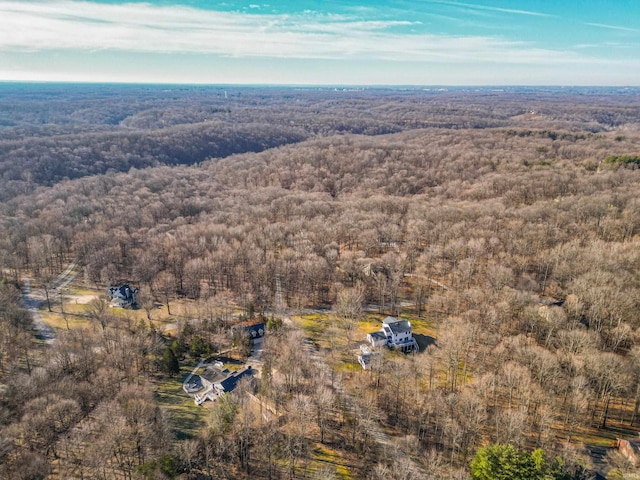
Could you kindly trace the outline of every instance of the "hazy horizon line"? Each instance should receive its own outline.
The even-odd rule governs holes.
[[[82,80],[10,80],[0,79],[0,84],[62,85],[115,85],[148,86],[177,86],[212,87],[238,87],[259,88],[282,87],[307,88],[328,88],[332,89],[347,88],[377,89],[384,88],[398,89],[403,88],[407,89],[442,88],[492,88],[496,89],[515,88],[556,88],[560,89],[569,88],[604,88],[627,89],[640,89],[640,83],[636,85],[630,84],[626,85],[604,84],[494,84],[490,83],[484,84],[376,84],[341,83],[250,83],[180,82],[156,82],[150,81],[140,82],[136,81]]]

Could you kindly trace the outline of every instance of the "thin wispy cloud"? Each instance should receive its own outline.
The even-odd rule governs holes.
[[[604,15],[594,8],[576,16],[564,5],[548,3],[542,12],[537,1],[518,2],[518,8],[493,7],[490,0],[434,0],[367,3],[307,1],[309,8],[291,2],[276,6],[234,0],[233,5],[197,0],[122,0],[118,3],[95,0],[0,0],[0,79],[112,81],[151,81],[199,83],[266,83],[431,84],[637,84],[640,62],[636,55],[638,39],[635,30],[617,25],[627,25],[619,7]],[[584,24],[596,18],[602,23]],[[566,30],[557,31],[560,21]]]
[[[554,17],[554,15],[541,12],[525,10],[504,8],[460,2],[444,0],[431,0],[435,3],[467,8],[477,10],[495,12],[540,17]]]
[[[161,7],[138,3],[114,5],[64,0],[46,2],[32,1],[0,1],[0,51],[99,50],[164,53],[200,53],[234,57],[264,57],[318,59],[347,59],[351,58],[408,61],[487,62],[551,65],[561,63],[583,63],[587,60],[571,52],[550,50],[503,38],[486,36],[443,35],[396,31],[409,28],[418,22],[395,20],[365,20],[355,16],[321,14],[309,11],[302,14],[276,15],[207,11],[181,6]]]
[[[604,24],[598,23],[586,23],[584,24],[593,27],[602,28],[606,29],[613,30],[628,32],[640,33],[640,29],[615,25]]]

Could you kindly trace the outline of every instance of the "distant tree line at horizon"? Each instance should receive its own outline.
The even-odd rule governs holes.
[[[107,86],[17,86],[0,88],[0,198],[5,199],[30,192],[38,185],[50,186],[64,179],[72,179],[114,171],[119,172],[162,165],[192,164],[237,153],[256,152],[310,138],[344,134],[378,135],[423,128],[489,128],[531,125],[582,131],[599,132],[628,123],[638,122],[640,116],[631,103],[633,96],[609,96],[606,109],[598,103],[603,96],[581,97],[578,104],[574,92],[546,96],[525,91],[471,93],[466,91],[439,92],[388,90],[343,92],[284,89],[232,89],[226,97],[224,88]],[[553,136],[553,131],[541,129]]]

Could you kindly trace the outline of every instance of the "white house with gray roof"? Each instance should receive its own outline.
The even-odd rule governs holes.
[[[382,327],[379,331],[368,334],[367,339],[373,347],[381,346],[385,345],[391,348],[400,350],[404,352],[418,351],[418,344],[412,335],[411,322],[404,320],[399,320],[388,315],[383,321]]]

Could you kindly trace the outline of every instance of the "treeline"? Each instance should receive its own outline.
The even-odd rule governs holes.
[[[634,166],[640,165],[640,155],[631,155],[611,155],[605,158],[605,163],[615,165],[636,165]]]
[[[5,142],[0,145],[0,172],[5,188],[0,198],[6,199],[29,190],[34,185],[52,185],[66,178],[77,178],[105,173],[110,170],[118,172],[161,165],[192,164],[214,157],[225,157],[235,153],[259,151],[304,139],[306,134],[296,129],[276,127],[263,124],[255,125],[250,124],[239,127],[218,123],[208,123],[186,127],[176,127],[159,131],[89,134],[54,137],[17,142]]]
[[[462,129],[529,126],[546,132],[548,128],[597,132],[637,121],[637,108],[633,107],[634,95],[603,97],[590,92],[576,105],[574,92],[551,95],[526,91],[491,91],[383,90],[341,91],[309,89],[274,89],[205,87],[114,86],[8,85],[0,87],[0,198],[5,199],[32,191],[38,185],[52,185],[64,179],[159,165],[194,164],[209,158],[262,150],[316,136],[347,134],[377,135],[424,128]],[[584,135],[564,131],[563,136]]]

